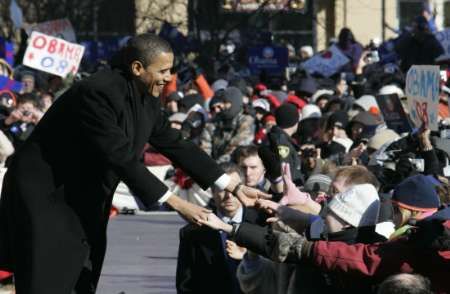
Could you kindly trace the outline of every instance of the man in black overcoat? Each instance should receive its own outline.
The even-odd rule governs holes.
[[[179,132],[171,128],[169,123],[162,113],[158,97],[165,84],[169,82],[174,57],[170,45],[155,35],[145,34],[133,37],[122,50],[115,69],[101,71],[74,85],[55,102],[20,149],[16,153],[5,176],[0,203],[0,268],[14,272],[17,294],[52,294],[95,293],[106,249],[106,231],[113,194],[120,180],[124,181],[133,192],[145,205],[151,205],[158,201],[167,203],[192,223],[207,218],[207,210],[191,204],[172,194],[165,185],[147,170],[140,159],[145,143],[149,143],[195,179],[201,187],[206,188],[214,184],[218,187],[234,193],[244,202],[251,202],[250,197],[259,197],[258,192],[239,183],[238,179],[229,177],[203,152],[189,141],[183,140]]]

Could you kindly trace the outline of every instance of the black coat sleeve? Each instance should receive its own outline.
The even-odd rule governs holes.
[[[186,232],[187,227],[185,227],[180,230],[180,241],[178,253],[176,275],[176,288],[178,294],[182,294],[195,293],[195,279],[194,275],[196,271],[194,268],[195,266],[195,248],[190,237],[188,232]]]
[[[183,139],[180,132],[170,127],[170,124],[166,116],[165,117],[161,111],[156,111],[158,115],[149,143],[189,175],[204,189],[209,187],[224,173],[219,167],[216,162],[212,159],[202,150],[192,142]]]
[[[242,223],[233,238],[236,243],[240,246],[246,247],[248,249],[253,252],[263,256],[269,258],[275,244],[275,237],[269,227],[260,227],[260,226],[248,223]]]
[[[100,161],[111,167],[125,184],[142,200],[145,205],[149,206],[153,204],[167,192],[168,188],[158,178],[148,171],[144,165],[139,159],[137,154],[133,151],[132,144],[122,129],[118,126],[118,118],[120,114],[121,104],[120,99],[116,99],[93,87],[84,86],[80,90],[80,126],[82,137],[88,141],[85,143],[92,147],[94,152],[99,156]]]

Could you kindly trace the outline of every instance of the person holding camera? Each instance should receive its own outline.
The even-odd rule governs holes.
[[[36,125],[42,117],[43,113],[38,109],[36,99],[34,95],[35,94],[27,93],[19,96],[17,100],[17,104],[15,108],[13,108],[9,115],[0,120],[1,128],[2,130],[12,142],[15,149],[21,146],[31,133]]]

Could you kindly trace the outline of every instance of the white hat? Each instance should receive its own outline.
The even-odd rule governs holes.
[[[380,204],[378,193],[374,186],[370,184],[362,184],[360,185],[355,185],[344,192],[335,195],[328,205],[328,208],[338,216],[352,226],[357,227],[376,225],[378,219]]]
[[[373,107],[377,107],[375,108],[379,109],[378,104],[375,97],[371,95],[364,95],[357,99],[356,99],[354,103],[362,108],[366,111],[368,111]]]
[[[317,100],[320,96],[325,95],[333,95],[334,93],[334,91],[327,89],[318,89],[311,97],[311,101],[312,103],[316,103]]]
[[[399,87],[396,85],[388,85],[384,86],[380,89],[378,94],[380,95],[384,95],[397,94],[399,98],[405,97],[404,91]]]
[[[375,133],[375,135],[370,138],[368,142],[368,147],[373,149],[376,150],[380,149],[384,144],[393,142],[400,138],[400,136],[394,131],[390,129],[386,128],[379,131]]]
[[[308,104],[304,106],[301,112],[301,117],[300,121],[310,118],[319,118],[322,116],[320,108],[317,105],[313,104]]]
[[[222,79],[217,79],[211,86],[212,90],[215,92],[220,91],[218,90],[223,90],[227,88],[229,83],[226,80]]]
[[[312,57],[314,54],[314,52],[312,46],[304,45],[306,46],[302,46],[300,49],[300,51],[302,51],[306,53],[308,57]]]
[[[186,119],[188,115],[186,113],[178,112],[173,114],[169,117],[169,121],[172,122],[183,123]]]
[[[261,108],[267,112],[271,111],[270,110],[270,106],[269,102],[265,99],[257,99],[252,102],[253,109],[254,108]]]

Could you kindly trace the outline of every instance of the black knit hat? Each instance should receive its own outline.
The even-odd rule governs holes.
[[[296,107],[293,104],[289,103],[284,103],[275,110],[275,116],[277,124],[280,128],[288,128],[292,127],[298,123],[299,121],[299,114]]]
[[[344,129],[347,127],[348,121],[348,116],[346,112],[344,111],[338,111],[334,113],[328,118],[327,124],[327,128],[328,130],[336,126],[340,128]]]

